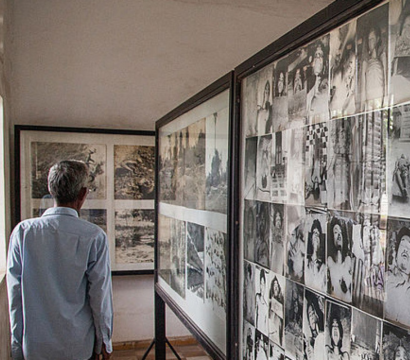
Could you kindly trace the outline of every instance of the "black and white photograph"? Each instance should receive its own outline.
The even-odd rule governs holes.
[[[105,209],[94,209],[83,207],[80,211],[80,218],[84,219],[94,224],[99,226],[101,228],[106,232],[107,232],[107,210]],[[150,229],[153,235],[153,229],[154,228]],[[36,215],[33,216],[41,216],[40,214]],[[150,252],[152,256],[154,254]],[[149,260],[153,260],[153,258]]]
[[[409,146],[410,142],[410,104],[405,104],[393,108],[389,132],[388,150],[388,154],[386,162],[386,175],[388,180],[387,191],[389,195],[389,202],[388,211],[390,216],[407,216],[410,199],[409,195],[410,191],[410,170]]]
[[[305,343],[303,359],[310,360],[324,360],[325,358],[325,297],[306,289],[305,292],[303,312],[303,334]]]
[[[188,128],[178,130],[175,134],[175,139],[176,143],[175,154],[176,158],[174,162],[173,169],[173,173],[172,182],[173,187],[172,190],[176,192],[172,198],[170,199],[174,200],[169,203],[176,205],[182,206],[185,204],[184,200],[185,192],[185,183],[186,161],[185,156],[188,145],[187,142]]]
[[[272,135],[272,145],[271,166],[270,170],[271,178],[271,201],[278,203],[285,203],[287,200],[287,189],[286,185],[288,176],[287,175],[288,161],[290,149],[289,149],[291,137],[291,131],[289,130],[287,131],[277,132]]]
[[[255,360],[269,360],[268,356],[269,352],[269,342],[268,337],[264,334],[257,330],[255,332]]]
[[[227,173],[228,167],[228,150],[229,114],[228,107],[222,110],[213,114],[206,119],[206,189],[205,210],[226,214],[227,212],[228,177]]]
[[[271,175],[270,173],[272,161],[271,159],[272,155],[272,135],[268,135],[259,137],[257,153],[256,181],[257,189],[257,199],[263,201],[270,201],[271,197],[270,193],[271,189]]]
[[[270,229],[273,224],[271,220],[273,215],[272,214],[272,204],[258,201],[256,204],[256,240],[254,246],[254,261],[258,264],[263,266],[269,269],[270,242],[271,231]]]
[[[154,231],[155,211],[147,209],[131,209],[121,210],[119,209],[115,211],[115,262],[119,264],[125,264],[142,263],[146,262],[151,263],[154,261],[154,248],[155,244],[154,237]]]
[[[410,83],[410,4],[406,1],[397,1],[392,0],[390,3],[390,22],[390,47],[391,73],[390,92],[392,96],[392,104],[398,104],[410,100],[410,95],[408,91],[408,87]]]
[[[256,137],[246,138],[245,152],[245,156],[244,177],[244,184],[243,197],[246,199],[252,200],[256,198],[256,175],[257,153],[257,144],[258,138]]]
[[[183,177],[179,179],[183,188],[184,200],[184,205],[189,208],[200,210],[205,210],[205,185],[206,181],[205,176],[206,140],[206,119],[201,119],[185,128],[185,143],[182,148],[184,153],[185,166],[184,175]]]
[[[269,261],[271,270],[278,274],[283,275],[284,271],[285,242],[285,226],[286,222],[285,215],[285,208],[283,204],[270,204],[271,208],[270,231],[270,242],[269,251],[270,259]]]
[[[307,79],[308,57],[308,52],[306,47],[302,47],[293,52],[287,57],[288,63],[288,84],[287,88],[288,94],[288,107],[289,119],[288,128],[299,128],[306,124],[307,120],[306,114],[307,94]]]
[[[358,84],[357,99],[362,111],[378,109],[382,107],[386,104],[388,97],[388,54],[389,46],[388,42],[389,28],[388,30],[389,4],[378,7],[357,19],[357,43],[358,65]]]
[[[325,343],[325,350],[326,356],[325,358],[330,360],[335,359],[350,360],[351,340],[351,308],[332,301],[326,300],[326,311],[325,334],[326,338]]]
[[[328,123],[320,123],[305,127],[305,137],[304,141],[305,149],[305,206],[325,206],[327,201],[326,181],[327,179],[327,170],[328,152],[327,150],[329,138]]]
[[[410,327],[410,305],[408,298],[410,291],[410,260],[409,256],[410,250],[410,220],[402,218],[388,218],[387,225],[386,243],[387,249],[386,259],[387,263],[386,272],[386,280],[385,289],[386,293],[385,306],[385,319]]]
[[[255,328],[267,336],[268,334],[268,318],[269,314],[268,293],[268,271],[262,268],[257,267],[255,277],[255,324]]]
[[[382,357],[383,360],[408,360],[410,351],[410,336],[409,332],[402,328],[400,328],[386,322],[383,322],[383,334]]]
[[[171,237],[172,239],[171,230],[171,226],[172,218],[159,214],[158,217],[158,228],[157,243],[159,256],[158,257],[158,273],[160,277],[164,280],[170,285],[171,283]]]
[[[244,79],[242,89],[243,95],[242,108],[242,112],[245,126],[244,127],[244,133],[246,137],[250,137],[257,136],[257,108],[258,96],[257,91],[258,87],[259,73],[256,73],[251,75]]]
[[[292,280],[302,284],[304,283],[305,261],[306,246],[305,235],[305,206],[288,205],[285,207],[286,213],[286,226],[285,228],[286,232],[285,236],[286,242],[285,269],[285,275]]]
[[[258,136],[268,134],[272,132],[272,102],[273,74],[273,64],[264,68],[258,72],[257,91],[257,104],[256,108],[257,126],[257,132]]]
[[[285,358],[285,352],[281,347],[276,344],[272,342],[270,342],[269,347],[269,360],[284,360]]]
[[[226,315],[226,303],[227,295],[226,285],[227,271],[226,267],[227,257],[227,237],[225,233],[210,228],[206,228],[205,233],[205,300],[212,305],[214,312],[222,319],[224,319]]]
[[[360,223],[353,225],[353,231],[355,234],[353,237],[352,251],[354,264],[353,265],[353,288],[352,301],[353,305],[366,312],[379,317],[383,317],[384,293],[385,269],[385,231],[380,229],[380,216],[375,214],[357,214]]]
[[[187,221],[187,289],[202,299],[204,294],[204,226],[188,222]]]
[[[356,114],[357,71],[356,44],[356,19],[330,32],[330,101],[329,105],[331,118]]]
[[[351,343],[351,347],[350,360],[360,360],[364,359],[373,360],[379,360],[380,358],[382,346],[382,322],[380,319],[376,318],[354,308],[352,308]]]
[[[244,261],[244,276],[243,299],[243,315],[244,319],[250,323],[250,324],[255,325],[255,301],[256,297],[255,288],[255,274],[256,270],[254,264],[246,261]]]
[[[59,142],[31,142],[31,152],[32,156],[31,163],[31,173],[32,199],[41,199],[49,194],[47,187],[47,180],[48,172],[52,165],[62,160],[70,159],[75,160],[82,161],[88,166],[90,174],[90,179],[89,186],[90,192],[87,197],[89,199],[106,199],[107,195],[107,172],[106,168],[107,160],[107,151],[106,146],[95,144],[61,143]]]
[[[171,261],[170,266],[170,283],[171,287],[181,298],[185,299],[186,279],[186,223],[187,222],[175,219],[171,219],[171,238],[170,257]]]
[[[304,348],[303,333],[303,309],[304,287],[292,281],[287,279],[286,282],[285,318],[284,345],[286,354],[291,357],[298,359],[303,359]]]
[[[245,200],[244,205],[244,210],[243,231],[244,237],[243,244],[244,258],[249,261],[255,262],[255,240],[257,237],[257,225],[260,225],[257,222],[258,217],[257,212],[257,202],[252,200]]]
[[[155,159],[154,146],[114,145],[114,198],[117,200],[153,200],[155,184],[154,175],[154,169]]]
[[[287,70],[288,70],[288,57],[282,59],[275,63],[274,78],[274,94],[272,111],[273,115],[273,132],[281,131],[288,128],[288,94],[287,90],[288,76]]]
[[[355,234],[354,227],[356,225],[355,220],[350,218],[351,214],[345,213],[330,212],[328,221],[327,244],[328,287],[328,292],[331,296],[350,304],[352,300],[352,270],[354,262],[352,258],[352,238]]]
[[[310,124],[324,122],[329,120],[329,98],[330,94],[329,73],[329,64],[330,36],[327,35],[309,44],[307,50],[308,54],[307,77],[307,101],[306,108],[308,119]]]
[[[159,195],[160,201],[168,203],[176,203],[177,181],[177,175],[179,174],[178,167],[178,139],[177,132],[175,132],[161,137],[160,138],[158,150],[159,156],[159,175],[161,180],[160,183]]]
[[[322,292],[326,292],[327,288],[327,266],[326,251],[327,229],[327,216],[325,212],[317,212],[308,210],[305,220],[305,226],[304,230],[306,242],[305,280],[305,285],[315,290]]]
[[[251,324],[246,321],[244,321],[243,336],[242,349],[243,347],[243,357],[242,355],[243,360],[254,360],[255,348],[254,350],[255,329]]]
[[[352,188],[355,181],[352,170],[354,141],[355,133],[357,128],[356,123],[356,117],[351,117],[334,120],[329,122],[329,139],[327,148],[328,152],[327,163],[327,178],[326,182],[327,196],[327,204],[329,209],[349,210],[353,210],[352,197]]]
[[[359,116],[359,147],[355,148],[353,155],[355,157],[354,164],[360,164],[359,167],[354,166],[351,172],[359,174],[353,176],[359,181],[355,181],[358,187],[354,186],[352,199],[355,204],[355,208],[362,212],[373,213],[379,213],[381,197],[385,190],[386,179],[385,176],[386,165],[385,148],[385,128],[384,124],[387,118],[386,111],[372,111]]]
[[[283,346],[284,318],[284,312],[285,286],[286,282],[285,278],[279,275],[269,271],[268,289],[269,293],[268,304],[269,307],[268,320],[269,339],[274,343],[278,345]]]
[[[304,188],[305,183],[304,180],[305,173],[304,172],[304,129],[302,128],[290,130],[289,148],[288,155],[286,159],[286,165],[288,176],[286,177],[287,181],[285,184],[287,193],[287,203],[290,204],[305,205]]]

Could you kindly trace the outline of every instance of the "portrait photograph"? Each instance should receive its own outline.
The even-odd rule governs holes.
[[[352,335],[350,359],[353,360],[360,360],[364,359],[373,360],[378,360],[380,359],[382,344],[382,320],[369,315],[352,307],[352,320],[351,329]]]
[[[170,266],[170,286],[180,297],[184,299],[186,292],[186,222],[176,219],[171,219],[171,238],[170,257],[171,261]]]
[[[385,177],[386,161],[385,150],[386,138],[385,123],[387,119],[386,111],[372,111],[358,116],[359,128],[359,144],[361,151],[354,151],[353,156],[354,160],[352,172],[354,172],[354,178],[359,180],[354,182],[352,199],[354,203],[354,207],[361,212],[376,213],[380,212],[380,203],[382,194],[385,192],[386,176]],[[359,164],[359,166],[354,165]]]
[[[246,138],[245,151],[245,156],[244,176],[244,183],[243,198],[251,200],[256,199],[256,174],[257,154],[257,150],[258,138],[256,137]]]
[[[257,123],[257,133],[259,137],[266,134],[272,133],[272,104],[273,73],[274,69],[273,65],[269,65],[258,72],[257,91],[256,121]]]
[[[308,59],[306,47],[302,47],[293,52],[287,57],[288,61],[288,79],[287,77],[288,84],[287,88],[288,94],[288,109],[289,117],[288,128],[299,128],[306,124],[307,120],[306,112],[307,96],[307,75]]]
[[[288,131],[277,132],[272,135],[272,145],[271,166],[270,170],[271,178],[271,201],[278,203],[286,203],[287,199],[287,189],[286,185],[288,178],[287,174],[290,140],[291,133],[288,129]]]
[[[408,354],[410,353],[410,336],[409,332],[402,328],[398,327],[384,321],[383,326],[383,332],[382,355],[382,360],[409,360]]]
[[[256,269],[254,264],[248,261],[244,261],[244,276],[243,299],[243,316],[246,321],[255,326],[255,301],[256,297],[255,288],[255,275]]]
[[[244,235],[243,245],[244,257],[247,260],[251,262],[255,262],[255,243],[257,231],[257,226],[259,226],[259,223],[257,223],[257,202],[252,200],[245,200],[244,205],[243,233]]]
[[[285,215],[285,208],[283,204],[271,204],[270,237],[270,244],[269,248],[270,262],[270,269],[278,274],[283,275],[284,271],[285,242],[285,226],[286,222]]]
[[[305,276],[305,285],[310,288],[325,293],[327,290],[327,260],[326,253],[327,231],[327,217],[326,213],[313,211],[309,210],[305,218],[305,222],[304,231],[306,242]]]
[[[213,114],[206,119],[206,159],[205,163],[206,171],[206,189],[205,210],[226,214],[227,213],[228,181],[228,161],[229,151],[228,147],[229,131],[229,110],[226,108]]]
[[[258,331],[262,333],[266,336],[268,336],[269,332],[268,326],[269,312],[268,293],[269,295],[268,280],[268,271],[261,267],[256,267],[255,282],[255,326]]]
[[[307,51],[308,55],[308,62],[306,71],[307,77],[306,83],[307,89],[307,97],[306,110],[309,124],[321,123],[329,120],[329,101],[330,91],[329,66],[330,34],[318,39],[308,45]]]
[[[171,229],[172,218],[159,214],[158,219],[158,241],[157,243],[159,255],[158,260],[158,273],[161,278],[169,285],[171,284]]]
[[[303,358],[304,347],[303,334],[303,309],[304,287],[286,278],[286,289],[285,314],[284,347],[287,355],[296,358]]]
[[[356,114],[357,73],[356,42],[356,20],[353,20],[348,23],[330,32],[330,98],[329,107],[331,118]]]
[[[258,135],[257,130],[257,114],[259,73],[258,72],[245,78],[242,85],[242,94],[241,109],[245,125],[243,130],[245,137],[253,137]]]
[[[331,296],[350,304],[352,300],[352,272],[354,261],[352,257],[352,238],[357,235],[356,229],[360,228],[360,225],[357,226],[356,221],[350,217],[354,214],[346,213],[330,212],[328,221],[327,240],[327,255],[328,277],[328,292]]]
[[[272,208],[272,204],[258,201],[256,204],[256,239],[254,247],[254,261],[258,264],[263,266],[269,269],[270,255],[270,248],[271,226],[274,226],[271,223],[273,209]]]
[[[225,233],[207,227],[205,230],[205,299],[208,304],[211,304],[214,312],[220,319],[225,319],[226,313],[226,307],[227,291],[226,286],[227,270],[226,266],[227,256],[227,237]]]
[[[326,182],[327,178],[328,146],[329,138],[328,122],[306,126],[304,139],[305,149],[305,160],[305,206],[325,206],[327,202]]]
[[[268,329],[269,331],[268,336],[271,341],[279,346],[283,347],[284,318],[284,302],[286,293],[285,291],[286,281],[285,277],[279,275],[273,272],[269,272],[268,281]]]
[[[329,300],[327,300],[326,305],[325,340],[325,351],[327,359],[333,359],[337,356],[341,359],[349,359],[351,351],[351,308]]]
[[[352,237],[352,252],[354,264],[353,267],[353,286],[352,301],[353,305],[368,313],[379,317],[383,317],[383,313],[385,282],[385,230],[380,230],[380,216],[375,214],[357,214],[359,223],[352,226],[356,235]]]
[[[257,199],[263,201],[270,201],[271,197],[271,176],[270,172],[272,161],[272,135],[260,136],[258,141],[257,158],[256,177],[257,193]]]
[[[392,96],[392,100],[393,104],[398,104],[410,100],[410,95],[408,91],[408,87],[410,83],[410,4],[406,1],[397,1],[391,0],[389,6],[390,4],[390,48],[391,70],[391,77],[390,92]]]
[[[403,218],[393,218],[389,217],[387,221],[386,248],[386,259],[387,263],[386,270],[386,280],[385,289],[386,293],[385,306],[385,319],[389,320],[393,322],[407,326],[410,326],[410,305],[407,299],[410,289],[410,260],[408,255],[410,251],[410,220]]]
[[[276,344],[272,342],[270,342],[269,347],[269,360],[284,360],[285,358],[285,351],[281,347]]]
[[[115,255],[116,263],[121,264],[143,263],[145,262],[152,263],[154,259],[154,248],[155,244],[154,237],[154,231],[155,211],[152,209],[117,209],[115,212]]]
[[[356,117],[350,117],[334,120],[329,122],[329,139],[327,149],[327,177],[326,181],[327,197],[327,204],[329,209],[349,210],[353,210],[352,198],[353,184],[356,183],[355,174],[352,170],[354,164],[353,159],[354,140],[356,127]]]
[[[288,122],[289,118],[288,111],[288,91],[287,87],[288,81],[288,58],[286,57],[275,63],[274,74],[274,87],[273,94],[274,94],[272,111],[273,117],[273,132],[281,131],[289,127],[289,123]]]
[[[159,157],[159,175],[161,179],[159,186],[159,195],[160,201],[170,203],[176,203],[176,183],[178,171],[178,141],[177,132],[164,136],[160,136],[158,149]]]
[[[155,150],[154,146],[114,145],[114,194],[115,199],[139,200],[154,199],[154,193],[155,183],[154,178]]]
[[[394,107],[392,111],[391,122],[388,140],[388,148],[386,164],[386,173],[387,179],[391,179],[387,184],[387,192],[389,195],[389,201],[388,212],[390,216],[406,216],[410,199],[409,195],[410,189],[409,178],[410,160],[408,151],[410,142],[410,104],[403,105]]]
[[[268,356],[269,352],[269,342],[268,337],[264,334],[257,330],[255,332],[255,360],[269,360]]]
[[[242,348],[243,349],[242,354],[242,359],[245,360],[254,360],[255,349],[254,348],[255,332],[255,328],[251,324],[246,321],[244,321],[243,337]]]
[[[304,359],[309,360],[316,360],[325,359],[325,297],[309,290],[306,287],[305,293],[303,311],[303,335],[305,344],[304,351]]]
[[[378,7],[362,16],[357,19],[357,43],[358,65],[358,85],[357,98],[361,111],[365,111],[379,109],[387,104],[388,96],[388,55],[389,47],[388,40],[389,30],[388,26],[389,16],[389,3]]]
[[[285,237],[286,241],[285,264],[285,275],[292,280],[302,284],[304,284],[305,261],[306,246],[305,235],[305,216],[306,218],[305,206],[288,205],[285,207],[286,215],[286,225],[285,230],[286,232]]]
[[[304,131],[303,127],[298,129],[293,129],[282,132],[285,133],[290,132],[290,136],[288,148],[288,154],[286,158],[286,165],[288,176],[285,184],[287,193],[287,204],[305,205],[304,186],[305,186],[304,157]]]
[[[186,244],[187,252],[187,289],[202,299],[204,294],[204,233],[205,229],[204,226],[189,222],[187,222],[187,246]]]

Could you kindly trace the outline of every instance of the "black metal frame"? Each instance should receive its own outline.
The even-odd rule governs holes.
[[[15,125],[14,130],[14,147],[15,151],[14,186],[15,206],[14,226],[21,221],[21,197],[20,188],[21,184],[20,179],[20,164],[21,156],[20,149],[21,131],[36,131],[70,133],[110,134],[115,135],[147,136],[155,136],[155,131],[131,130],[123,130],[91,128],[63,127],[40,126],[26,125]],[[154,270],[149,269],[147,270],[118,270],[112,271],[112,275],[150,275],[154,274]]]
[[[234,189],[233,185],[237,177],[236,170],[236,148],[237,134],[232,130],[234,126],[233,121],[233,72],[230,72],[179,106],[156,122],[156,199],[155,204],[157,210],[159,202],[159,156],[158,152],[159,138],[158,133],[160,128],[226,90],[230,89],[229,102],[229,138],[228,191],[228,208],[227,217],[228,221],[227,232],[228,245],[227,268],[227,303],[226,326],[226,356],[189,317],[184,310],[178,305],[174,301],[158,283],[158,265],[159,254],[157,245],[155,251],[155,290],[156,294],[155,311],[156,345],[156,359],[165,359],[165,312],[163,307],[165,303],[191,332],[211,356],[215,359],[233,359],[236,352],[238,343],[236,339],[238,335],[237,327],[231,327],[232,322],[237,321],[237,283],[234,268],[238,262],[238,245],[234,240],[238,223],[236,217],[237,213],[232,205],[234,201]],[[156,222],[155,237],[158,245],[158,209],[156,214]]]

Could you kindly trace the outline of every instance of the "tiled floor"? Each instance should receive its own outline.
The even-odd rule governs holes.
[[[179,357],[183,360],[211,360],[211,358],[199,344],[190,342],[192,344],[184,345],[173,345],[173,346]],[[141,347],[139,346],[134,348],[128,349],[114,349],[113,360],[141,360],[148,347]],[[168,346],[167,347],[167,352],[166,359],[177,359]],[[153,348],[150,352],[146,358],[146,360],[155,360],[155,349]]]

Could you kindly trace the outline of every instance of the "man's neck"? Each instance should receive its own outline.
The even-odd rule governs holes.
[[[62,204],[56,204],[58,203],[54,202],[54,207],[64,207],[73,209],[77,211],[78,215],[80,214],[81,205],[80,207],[77,201],[74,202]]]

